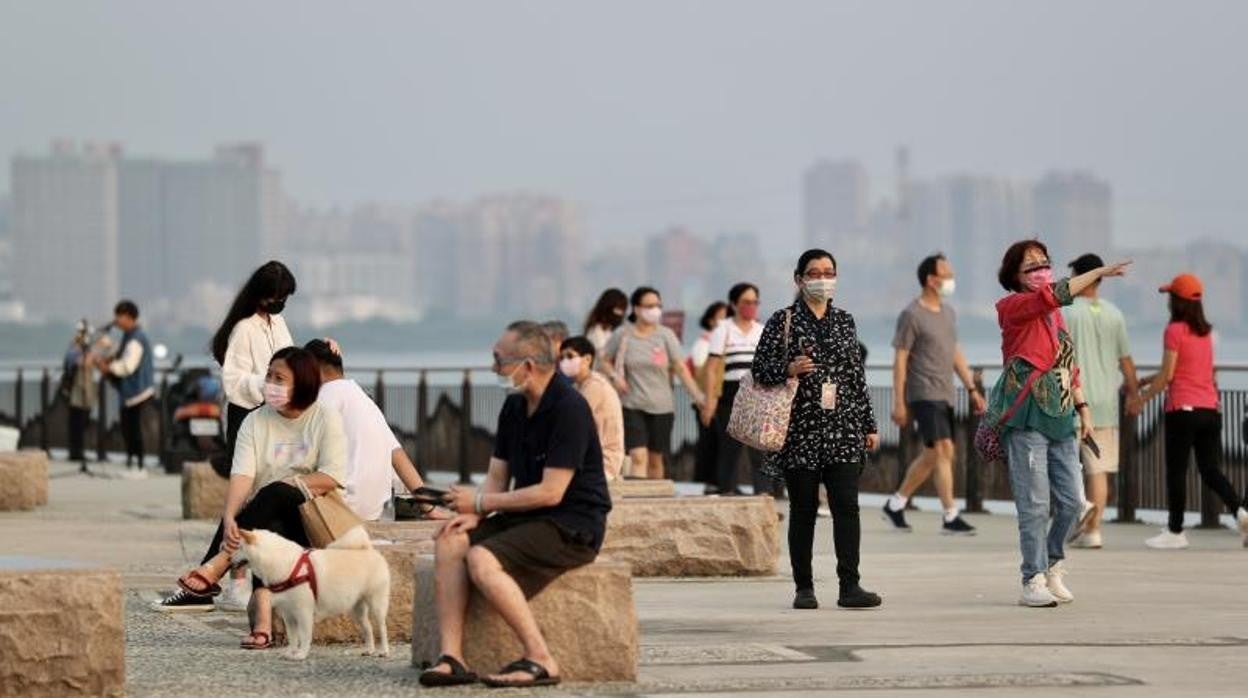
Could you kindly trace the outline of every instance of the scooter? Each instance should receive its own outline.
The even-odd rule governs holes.
[[[208,461],[225,451],[224,431],[221,424],[221,408],[222,388],[220,380],[207,368],[191,368],[178,373],[178,380],[169,387],[164,398],[164,409],[169,418],[169,427],[161,458],[167,473],[180,474],[186,461]],[[177,355],[170,372],[177,372],[183,360],[183,356]]]

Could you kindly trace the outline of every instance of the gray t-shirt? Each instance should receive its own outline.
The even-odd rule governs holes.
[[[628,391],[621,395],[621,407],[653,414],[669,414],[675,412],[671,376],[672,364],[683,360],[683,353],[676,335],[667,327],[659,326],[647,337],[639,337],[631,323],[624,323],[611,337],[605,349],[605,354],[616,358],[615,366],[620,366],[622,361]],[[625,345],[622,360],[619,356],[621,344]]]
[[[906,380],[906,401],[910,403],[922,401],[940,401],[952,404],[955,399],[953,379],[954,364],[957,347],[956,314],[949,305],[944,304],[938,313],[923,307],[916,299],[899,315],[892,345],[895,349],[903,349],[909,352]]]

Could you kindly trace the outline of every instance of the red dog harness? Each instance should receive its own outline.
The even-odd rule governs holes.
[[[317,583],[315,571],[310,559],[311,549],[305,549],[298,559],[289,576],[286,580],[268,587],[271,592],[278,593],[295,587],[305,583],[309,585],[315,601],[317,594]]]

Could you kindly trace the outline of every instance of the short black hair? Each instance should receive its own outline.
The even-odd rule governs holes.
[[[917,274],[920,287],[926,287],[927,277],[937,274],[938,263],[943,260],[947,260],[943,253],[937,252],[923,259],[920,263],[917,269]]]
[[[118,302],[114,309],[114,314],[127,316],[133,319],[138,319],[139,315],[139,310],[136,304],[130,300],[126,299]]]
[[[592,342],[583,336],[575,336],[564,340],[561,345],[560,351],[567,350],[571,350],[581,356],[588,356],[592,361],[596,356],[596,350]]]
[[[1005,290],[1013,292],[1021,292],[1023,289],[1018,279],[1018,275],[1027,252],[1032,249],[1038,249],[1048,257],[1047,247],[1036,238],[1016,242],[1011,245],[1004,254],[1001,266],[998,273],[998,281]]]
[[[629,322],[636,323],[636,314],[635,309],[648,294],[653,294],[659,297],[661,302],[662,297],[657,289],[647,286],[639,286],[633,292],[630,297],[630,304],[633,309],[628,316]]]
[[[344,367],[342,357],[333,351],[329,343],[322,339],[313,339],[305,344],[304,349],[310,353],[317,361],[321,365],[328,366],[342,372]]]
[[[291,346],[278,350],[270,360],[270,366],[274,362],[280,360],[284,361],[290,369],[294,378],[294,384],[291,389],[289,405],[296,409],[302,410],[307,408],[315,402],[321,385],[321,375],[318,361],[310,352],[302,348]]]
[[[1104,262],[1101,257],[1093,253],[1085,253],[1068,264],[1069,267],[1076,276],[1086,273],[1104,266]]]
[[[727,304],[722,301],[716,301],[708,305],[701,316],[699,324],[704,330],[709,331],[713,329],[711,322],[714,317],[720,310],[724,310],[731,315],[731,309]]]
[[[800,277],[804,275],[808,266],[814,261],[820,259],[828,259],[832,262],[834,269],[839,269],[836,259],[831,253],[823,249],[813,248],[804,252],[799,258],[794,273],[794,277]]]

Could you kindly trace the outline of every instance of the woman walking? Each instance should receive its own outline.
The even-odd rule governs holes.
[[[753,381],[762,386],[776,386],[796,377],[799,386],[793,404],[784,449],[765,458],[764,472],[771,477],[783,477],[789,490],[790,508],[788,539],[796,593],[793,607],[799,609],[818,609],[813,583],[812,558],[820,485],[826,489],[832,514],[839,589],[838,605],[845,608],[872,608],[881,605],[881,597],[860,587],[859,561],[861,540],[857,483],[865,461],[865,450],[875,450],[879,444],[878,429],[869,396],[853,316],[832,304],[838,273],[835,258],[827,251],[812,248],[800,256],[793,275],[800,297],[789,307],[776,312],[763,329],[752,364]]]
[[[587,317],[584,329],[584,335],[594,346],[596,352],[600,355],[612,335],[624,321],[628,306],[628,297],[623,291],[617,288],[609,288],[602,293]]]
[[[1214,352],[1211,325],[1206,318],[1203,308],[1203,283],[1196,275],[1182,274],[1159,290],[1169,295],[1170,322],[1164,331],[1162,368],[1159,373],[1147,380],[1140,397],[1146,402],[1164,393],[1165,455],[1169,519],[1167,528],[1145,542],[1148,547],[1158,549],[1179,549],[1188,547],[1188,541],[1183,531],[1184,515],[1186,507],[1186,479],[1189,457],[1194,452],[1198,471],[1206,486],[1213,490],[1236,517],[1246,548],[1248,544],[1248,497],[1240,498],[1220,468],[1222,416],[1214,373]]]
[[[713,408],[708,409],[717,399],[722,381],[722,362],[717,368],[709,361],[711,338],[716,328],[724,323],[729,309],[728,305],[720,300],[710,304],[703,313],[699,323],[702,331],[691,349],[689,360],[696,383],[701,386],[707,400],[703,407],[692,406],[697,418],[698,432],[695,453],[695,481],[704,483],[704,495],[712,495],[721,493],[717,469],[719,441],[715,429]]]
[[[728,319],[718,325],[710,338],[710,353],[703,391],[709,396],[707,404],[703,409],[703,416],[714,424],[715,437],[717,441],[717,481],[723,494],[741,494],[738,485],[738,462],[744,448],[751,467],[751,478],[755,494],[775,494],[772,479],[761,472],[762,454],[746,446],[728,434],[727,429],[733,405],[741,380],[751,369],[757,347],[763,333],[763,325],[757,319],[759,307],[759,290],[752,283],[738,283],[731,288],[728,295],[731,310]]]
[[[1101,279],[1123,275],[1127,263],[1104,266],[1071,278],[1054,281],[1046,245],[1035,239],[1017,242],[1007,249],[997,276],[1000,283],[1009,294],[996,303],[1002,336],[1003,372],[991,394],[990,419],[1002,420],[1002,442],[1007,456],[1010,482],[1018,513],[1023,586],[1019,604],[1030,607],[1052,607],[1075,599],[1064,583],[1064,545],[1083,508],[1080,459],[1076,433],[1076,413],[1079,418],[1079,439],[1089,438],[1094,430],[1091,412],[1083,396],[1074,361],[1074,346],[1059,308],[1072,304],[1074,296]]]
[[[673,373],[679,378],[698,406],[704,403],[704,397],[692,377],[683,359],[681,346],[674,332],[662,324],[662,300],[657,290],[641,286],[630,296],[633,310],[628,323],[617,329],[607,344],[601,368],[612,381],[620,395],[624,415],[625,447],[629,455],[632,476],[656,479],[664,478],[664,461],[671,448],[671,437],[674,419]]]

